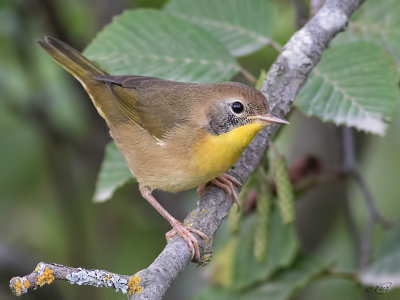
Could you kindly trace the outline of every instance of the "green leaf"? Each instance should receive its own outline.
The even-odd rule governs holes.
[[[282,224],[278,209],[275,209],[271,215],[268,246],[270,244],[265,263],[261,263],[254,258],[254,239],[253,234],[255,230],[255,217],[250,217],[247,224],[243,222],[243,232],[240,237],[240,241],[234,255],[234,268],[232,280],[236,288],[241,289],[267,279],[269,277],[279,269],[290,265],[297,253],[298,249],[298,245],[295,232],[293,226]]]
[[[340,35],[338,39],[335,39],[334,44],[350,40],[362,40],[372,42],[385,48],[395,58],[400,70],[400,2],[396,0],[375,1],[366,1],[352,19],[347,30],[346,34]]]
[[[211,261],[213,271],[211,277],[213,281],[236,290],[242,289],[258,283],[264,281],[281,268],[289,266],[293,261],[297,253],[298,245],[295,233],[293,226],[282,224],[279,213],[279,210],[275,208],[270,217],[270,229],[268,237],[268,245],[269,245],[267,257],[265,262],[261,263],[256,260],[254,256],[255,215],[250,216],[242,222],[240,235],[232,238],[234,241],[229,243],[216,254],[215,258]],[[226,272],[220,272],[222,268],[229,270],[230,274]],[[222,252],[225,255],[218,255]],[[229,254],[229,259],[226,258]]]
[[[132,176],[123,156],[121,152],[117,148],[113,142],[110,142],[106,147],[105,152],[105,156],[98,176],[94,198],[94,202],[103,202],[111,198],[116,189],[117,189],[126,183]]]
[[[233,56],[242,56],[253,52],[270,43],[275,21],[276,9],[275,5],[272,1],[264,0],[254,0],[250,1],[238,0],[204,0],[198,1],[176,0],[172,0],[167,5],[165,9],[172,14],[180,18],[198,25],[202,27],[211,33],[220,41],[225,44]]]
[[[383,244],[378,258],[368,267],[360,274],[360,278],[361,282],[365,285],[377,286],[381,286],[386,284],[390,288],[397,286],[400,286],[400,222],[398,222],[395,227],[390,230],[387,234],[386,238]]]
[[[164,12],[150,9],[142,9],[138,10],[127,10],[118,16],[97,35],[84,52],[87,57],[97,62],[107,71],[115,75],[133,74],[153,76],[171,80],[197,82],[212,82],[228,80],[239,70],[238,64],[225,47],[210,34],[201,28],[186,21],[172,16]]]
[[[359,42],[347,43],[335,46],[325,52],[321,61],[314,70],[301,90],[297,97],[296,104],[304,114],[317,116],[323,120],[354,127],[360,130],[383,135],[387,127],[387,123],[391,118],[399,99],[398,74],[395,70],[391,69],[392,61],[383,49],[372,43],[360,41]]]
[[[298,290],[303,288],[309,284],[313,279],[324,272],[327,268],[327,266],[316,260],[310,257],[306,257],[301,255],[295,261],[293,265],[289,268],[280,272],[268,282],[244,293],[235,293],[234,291],[221,288],[214,287],[207,289],[195,298],[198,300],[205,299],[232,300],[230,299],[245,300],[255,300],[264,299],[283,300],[290,299]]]

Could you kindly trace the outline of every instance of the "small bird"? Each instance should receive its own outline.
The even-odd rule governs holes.
[[[90,97],[98,112],[105,120],[117,147],[122,152],[132,174],[137,179],[142,196],[170,223],[173,229],[166,234],[167,241],[177,233],[187,242],[192,254],[192,258],[200,259],[198,241],[192,232],[207,240],[206,235],[200,231],[184,225],[165,210],[152,195],[154,188],[170,192],[176,192],[197,187],[200,194],[205,190],[207,183],[212,183],[222,188],[237,201],[237,195],[234,185],[241,184],[236,178],[225,173],[239,158],[243,151],[260,129],[271,123],[288,124],[286,120],[270,112],[266,98],[258,91],[243,84],[232,82],[205,84],[177,82],[146,76],[129,75],[121,76],[111,76],[66,43],[51,37],[45,37],[39,44],[52,58],[81,83]]]

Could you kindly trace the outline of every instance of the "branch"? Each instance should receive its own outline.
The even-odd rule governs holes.
[[[393,223],[380,214],[375,204],[375,202],[366,182],[365,181],[357,164],[355,157],[354,136],[351,128],[347,127],[343,127],[344,160],[344,167],[347,173],[353,178],[361,192],[365,201],[365,204],[367,209],[368,215],[366,219],[359,250],[360,258],[359,263],[362,270],[369,262],[371,240],[372,236],[373,224],[376,223],[380,224],[384,228],[390,228]]]
[[[140,285],[141,281],[140,273],[133,276],[123,275],[113,273],[103,270],[91,270],[80,268],[74,268],[56,264],[49,264],[40,262],[32,273],[23,277],[15,277],[10,280],[10,288],[15,295],[19,296],[25,293],[30,289],[35,289],[51,283],[55,280],[65,280],[72,284],[85,285],[89,285],[97,287],[106,287],[113,288],[117,291],[121,290],[124,293],[133,294],[142,292],[143,287]]]
[[[300,88],[311,71],[321,58],[322,53],[337,33],[344,30],[351,15],[360,4],[360,0],[328,0],[318,12],[302,29],[295,33],[289,41],[283,48],[281,53],[271,68],[261,90],[268,100],[272,111],[281,115],[286,115],[289,111]],[[191,260],[191,253],[185,241],[176,234],[169,242],[160,254],[150,266],[136,274],[140,276],[140,286],[144,288],[138,293],[131,294],[128,299],[161,299],[173,281]],[[210,260],[214,235],[227,215],[232,205],[232,199],[222,190],[211,185],[205,192],[195,207],[186,218],[184,223],[204,232],[211,239],[206,241],[199,239],[201,259],[198,264],[205,264]],[[263,155],[269,143],[279,126],[271,125],[263,129],[255,138],[229,173],[245,183]]]
[[[365,181],[356,162],[355,155],[354,143],[354,139],[352,129],[348,127],[343,127],[343,134],[345,150],[345,163],[344,161],[346,171],[353,177],[360,189],[364,197],[367,208],[372,220],[380,224],[384,228],[389,228],[392,226],[392,222],[385,219],[385,217],[380,214],[375,204],[375,202],[366,182]]]

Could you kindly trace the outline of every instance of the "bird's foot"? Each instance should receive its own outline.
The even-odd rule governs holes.
[[[189,247],[192,254],[192,259],[195,258],[198,262],[200,259],[200,255],[199,244],[197,239],[192,233],[192,232],[198,235],[204,239],[208,239],[207,235],[196,229],[192,228],[188,226],[184,226],[182,223],[177,220],[174,220],[171,224],[173,228],[173,229],[166,233],[166,236],[167,242],[175,235],[177,234],[181,236],[188,244]]]
[[[235,188],[234,185],[238,186],[241,184],[240,183],[237,179],[232,176],[225,173],[221,175],[210,181],[209,183],[213,184],[225,190],[228,194],[232,196],[235,203],[237,203],[238,207],[239,207],[238,193],[237,193]],[[207,183],[200,185],[197,189],[197,193],[201,196],[204,192],[208,183]]]

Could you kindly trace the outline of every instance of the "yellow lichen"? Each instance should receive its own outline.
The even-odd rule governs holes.
[[[55,279],[53,273],[54,273],[53,270],[46,266],[45,271],[44,269],[43,274],[38,275],[36,282],[37,285],[42,286],[45,284],[49,284]]]
[[[206,212],[206,209],[204,208],[203,207],[202,212]]]
[[[138,294],[143,290],[143,286],[140,286],[141,278],[138,274],[137,274],[132,277],[130,277],[128,284],[128,292],[130,295],[135,293]]]
[[[14,280],[14,282],[11,287],[12,291],[16,296],[20,296],[25,293],[27,292],[27,290],[30,286],[30,282],[24,277],[16,277],[12,280]]]
[[[30,283],[25,277],[24,280],[23,284],[25,289],[28,289],[30,287]]]
[[[106,281],[110,280],[112,278],[112,274],[111,273],[107,275],[106,275],[104,279]]]
[[[22,282],[18,277],[17,279],[16,277],[15,282],[12,286],[12,290],[15,295],[17,296],[21,296],[23,293],[23,286]]]
[[[203,254],[203,259],[205,263],[208,263],[211,259],[211,254],[205,254],[204,256]]]

